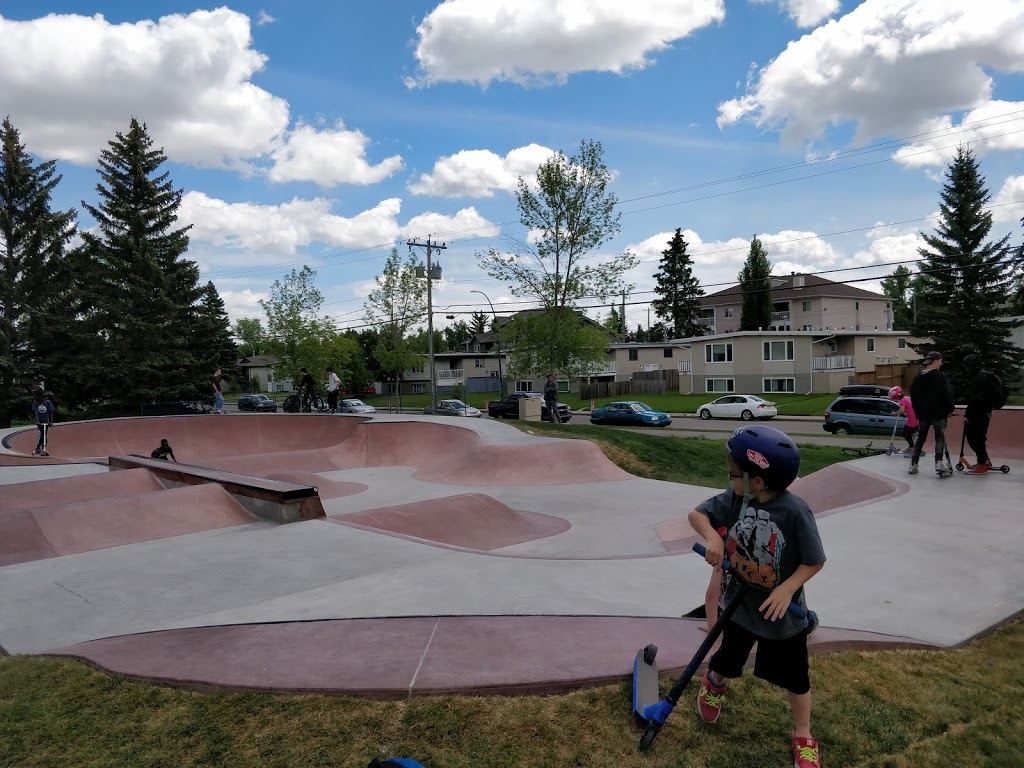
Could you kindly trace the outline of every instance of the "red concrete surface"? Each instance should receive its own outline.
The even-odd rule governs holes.
[[[169,440],[179,461],[264,477],[270,473],[296,470],[314,472],[377,466],[416,466],[415,478],[425,481],[462,486],[556,485],[629,479],[630,475],[614,465],[592,442],[577,440],[493,445],[474,432],[449,424],[426,422],[376,422],[332,416],[267,414],[243,417],[192,416],[120,419],[59,424],[51,430],[50,453],[55,459],[137,454],[147,455],[164,438]],[[31,452],[35,444],[35,432],[27,430],[7,438],[12,451]]]
[[[164,489],[158,480],[145,469],[133,469],[117,472],[108,472],[36,481],[0,486],[0,511],[20,510],[116,497],[136,495]]]
[[[679,675],[705,637],[697,620],[620,617],[474,616],[367,619],[195,628],[107,638],[60,649],[51,654],[79,658],[114,674],[201,690],[264,690],[277,692],[332,693],[391,699],[440,694],[547,695],[630,680],[635,652],[649,643],[657,644],[659,668],[665,678]],[[821,627],[810,637],[811,653],[932,647],[904,638]]]
[[[208,484],[128,496],[25,510],[0,512],[0,566],[78,553],[209,530],[252,523],[259,521],[247,512],[221,487]]]
[[[488,551],[563,533],[571,527],[569,522],[560,518],[528,511],[512,509],[493,498],[482,494],[466,494],[336,516],[328,519],[334,522],[343,521],[413,537],[474,550]]]
[[[1024,459],[1024,409],[1003,409],[993,411],[987,436],[987,449],[994,464],[1013,464],[1013,461]],[[959,453],[964,423],[963,410],[958,408],[957,415],[947,421],[947,446],[952,460],[955,465]],[[974,463],[976,456],[965,442],[964,451],[969,461]],[[934,451],[932,439],[930,435],[925,448],[927,454],[931,455]]]

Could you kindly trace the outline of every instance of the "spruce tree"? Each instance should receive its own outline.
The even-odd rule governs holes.
[[[197,303],[201,294],[196,263],[182,257],[188,248],[187,227],[176,227],[182,192],[174,188],[167,172],[159,172],[166,158],[162,150],[155,149],[145,126],[132,117],[127,134],[118,133],[99,157],[98,207],[83,202],[83,207],[96,220],[97,232],[83,231],[83,247],[79,250],[81,313],[85,329],[82,352],[76,372],[88,385],[95,412],[117,414],[137,413],[141,402],[192,399],[207,392],[198,382],[210,373],[190,340],[199,338]]]
[[[48,391],[59,393],[54,399],[62,405],[68,404],[62,388],[67,340],[65,335],[70,319],[67,309],[67,267],[64,248],[75,232],[75,211],[51,211],[51,196],[62,176],[55,174],[55,162],[35,163],[21,143],[18,132],[6,118],[0,127],[0,427],[10,427],[13,417],[25,418],[29,411],[31,385],[43,381]]]
[[[744,331],[769,330],[772,321],[771,264],[760,240],[753,237],[747,259],[738,277],[742,296],[740,330]]]
[[[217,367],[222,368],[222,374],[236,391],[248,391],[248,382],[241,380],[237,365],[239,358],[238,347],[234,339],[230,322],[224,303],[213,283],[208,281],[201,291],[200,299],[195,308],[196,319],[191,344],[193,355],[197,361],[201,377],[195,384],[205,391],[207,380]]]
[[[651,302],[657,316],[666,322],[666,331],[671,338],[684,338],[702,335],[703,329],[697,322],[701,307],[700,298],[705,293],[693,273],[693,262],[687,251],[687,244],[678,227],[663,253],[659,268],[655,276],[656,283],[655,290],[659,297]]]
[[[1007,381],[1014,380],[1024,360],[1024,351],[1014,346],[1011,340],[1012,331],[1022,323],[1009,320],[1012,273],[1012,256],[1008,235],[995,242],[987,241],[992,228],[992,214],[985,207],[991,198],[974,154],[961,145],[947,170],[945,183],[940,194],[940,220],[934,234],[921,234],[927,247],[918,249],[922,259],[916,285],[916,320],[912,325],[912,335],[928,340],[912,346],[922,356],[933,350],[943,353],[944,367],[959,399],[963,399],[970,379],[961,362],[966,355],[975,352],[982,356],[985,366]]]
[[[481,334],[485,333],[488,327],[491,317],[482,311],[481,312],[473,312],[468,323],[470,331],[474,334]]]

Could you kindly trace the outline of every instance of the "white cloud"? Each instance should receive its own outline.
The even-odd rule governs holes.
[[[241,318],[254,318],[265,319],[265,312],[258,302],[271,298],[268,292],[256,292],[250,289],[236,291],[230,290],[217,291],[224,302],[226,311],[233,322]]]
[[[776,59],[759,71],[743,96],[719,104],[719,126],[749,120],[761,127],[781,130],[785,141],[798,141],[820,137],[829,125],[856,123],[855,143],[876,137],[910,132],[937,114],[979,107],[992,99],[993,80],[989,72],[1024,72],[1024,4],[1017,0],[867,0],[849,13],[792,42]]]
[[[530,180],[535,178],[538,167],[554,154],[554,150],[535,144],[510,150],[504,157],[487,150],[464,150],[436,161],[431,174],[421,174],[419,181],[407,187],[412,194],[445,197],[492,197],[495,190],[512,192],[516,190],[519,177]]]
[[[352,248],[376,246],[393,242],[399,235],[397,216],[402,206],[399,199],[384,200],[373,208],[350,218],[342,217],[331,212],[331,202],[323,198],[308,200],[295,199],[279,205],[266,205],[251,203],[229,203],[198,192],[188,192],[183,197],[179,215],[182,222],[193,225],[189,233],[192,239],[222,248],[239,249],[274,256],[294,255],[299,248],[318,242],[333,246]]]
[[[91,166],[116,133],[125,131],[132,116],[147,124],[155,145],[164,149],[171,160],[196,166],[253,171],[275,158],[281,164],[269,170],[272,180],[313,180],[319,183],[371,183],[401,167],[401,158],[389,158],[376,167],[365,162],[366,139],[360,132],[344,130],[340,124],[319,134],[303,124],[289,132],[290,113],[287,102],[250,82],[268,61],[266,56],[252,48],[250,17],[226,8],[165,16],[156,21],[110,24],[103,16],[51,15],[27,21],[0,20],[0,102],[31,151],[43,157]],[[305,158],[310,146],[324,152],[326,160],[316,167]]]
[[[1006,179],[998,193],[992,201],[992,213],[994,222],[1019,222],[1024,216],[1024,176],[1011,176]]]
[[[265,11],[261,10],[258,15],[257,22],[257,26],[262,26],[273,23],[278,20],[272,16]]]
[[[724,18],[724,0],[590,0],[585,3],[575,0],[446,0],[425,17],[417,31],[419,38],[415,54],[419,64],[419,76],[407,80],[408,86],[426,86],[442,82],[488,83],[502,80],[525,84],[563,82],[573,73],[592,71],[621,73],[626,70],[643,68],[651,63],[650,55],[670,47],[671,43]]]
[[[459,210],[454,216],[437,213],[424,213],[411,218],[401,231],[402,237],[413,238],[421,238],[431,235],[435,238],[440,238],[445,241],[452,241],[470,238],[490,238],[500,235],[500,228],[480,215],[473,206]]]
[[[777,5],[795,22],[798,27],[805,28],[814,27],[840,10],[841,5],[840,0],[750,0],[755,3],[765,4],[769,3]]]
[[[275,163],[268,174],[272,182],[312,181],[323,187],[330,187],[341,183],[368,184],[376,183],[390,176],[403,166],[402,158],[398,155],[387,158],[375,166],[370,166],[365,157],[365,152],[370,140],[362,132],[345,130],[340,120],[333,129],[319,130],[303,123],[288,133],[286,140],[270,153]]]
[[[1024,102],[991,101],[965,114],[955,127],[949,115],[931,119],[922,124],[919,133],[928,135],[921,140],[900,148],[892,157],[901,164],[908,167],[945,167],[954,158],[959,144],[970,145],[979,155],[992,150],[1015,150],[1024,149],[1024,132],[1021,127],[1024,116]]]

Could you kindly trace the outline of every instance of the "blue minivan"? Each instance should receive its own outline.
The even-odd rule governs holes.
[[[900,432],[905,424],[905,416],[895,416],[900,405],[886,397],[839,397],[829,405],[824,414],[825,422],[822,428],[828,432],[839,435],[862,434],[877,434],[892,435],[895,426]]]

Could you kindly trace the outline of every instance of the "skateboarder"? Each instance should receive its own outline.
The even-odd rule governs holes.
[[[33,390],[33,399],[32,408],[38,433],[37,445],[33,455],[48,456],[47,448],[48,432],[53,423],[55,409],[52,402],[46,398],[42,388],[37,385]]]
[[[160,445],[151,452],[151,458],[155,459],[176,461],[173,451],[167,439],[162,439]]]
[[[825,556],[813,515],[806,502],[786,490],[798,474],[800,459],[797,445],[784,432],[760,426],[738,428],[727,442],[730,489],[700,504],[687,518],[696,532],[707,540],[706,561],[717,568],[726,557],[730,566],[723,591],[725,602],[741,589],[740,578],[772,593],[766,598],[760,591],[748,590],[731,620],[725,625],[720,649],[711,657],[698,694],[698,711],[705,722],[717,722],[729,679],[740,677],[753,645],[757,644],[754,674],[787,691],[795,725],[791,744],[796,768],[819,768],[818,742],[811,736],[811,704],[807,648],[808,620],[787,611],[792,601],[805,608],[803,585],[824,566]],[[724,537],[717,529],[726,527]]]
[[[919,423],[918,437],[915,443],[908,474],[918,474],[918,462],[930,429],[935,430],[935,471],[941,475],[952,475],[952,468],[946,456],[945,430],[948,417],[956,409],[952,389],[946,376],[941,370],[943,356],[937,351],[932,351],[926,354],[924,370],[913,380],[910,395]]]

